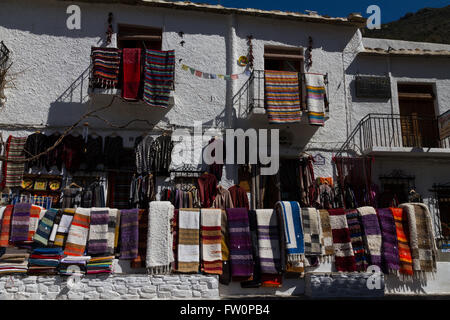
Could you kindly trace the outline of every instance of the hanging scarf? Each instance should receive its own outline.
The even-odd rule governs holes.
[[[301,208],[302,218],[302,223],[304,235],[305,256],[314,257],[320,257],[322,254],[321,240],[320,221],[320,215],[318,210],[314,208]]]
[[[69,230],[73,220],[73,218],[75,214],[75,209],[70,209],[68,208],[63,210],[63,213],[61,217],[55,237],[54,243],[53,244],[54,246],[63,247],[65,246]]]
[[[349,228],[352,247],[355,258],[357,271],[366,271],[368,266],[368,259],[364,243],[362,229],[361,225],[360,216],[357,210],[351,209],[346,211],[346,216],[348,227]]]
[[[116,48],[92,47],[91,50],[91,55],[93,67],[93,82],[105,88],[113,88],[117,87],[118,82],[119,78],[119,74],[121,58],[121,50]]]
[[[64,254],[71,256],[81,256],[84,254],[89,231],[90,221],[90,209],[82,208],[77,208],[73,217],[72,223],[69,230],[65,247]]]
[[[87,251],[89,255],[103,255],[107,253],[108,249],[107,245],[108,243],[108,234],[109,212],[107,209],[91,209],[90,214],[90,222],[88,240],[87,247]]]
[[[284,227],[284,238],[282,244],[286,248],[287,260],[291,270],[295,272],[302,273],[304,272],[304,260],[305,256],[304,243],[304,239],[302,227],[302,223],[299,202],[291,201],[278,201],[275,206],[277,213],[282,219]]]
[[[201,209],[201,228],[202,250],[202,272],[210,274],[222,274],[222,262],[221,258],[222,254],[221,247],[221,242],[222,238],[221,233],[221,209]]]
[[[13,212],[14,206],[12,205],[7,205],[6,208],[3,213],[3,218],[1,222],[0,244],[0,247],[8,247],[9,243],[11,224],[11,217]]]
[[[49,208],[51,209],[48,209],[39,223],[38,228],[33,238],[34,241],[43,245],[46,246],[48,245],[48,241],[51,234],[51,233],[55,218],[60,210]]]
[[[421,203],[410,203],[406,204],[402,204],[398,206],[406,211],[409,231],[409,243],[411,248],[412,264],[415,275],[417,274],[420,277],[425,276],[425,273],[430,272],[436,272],[436,261],[437,251],[433,233],[431,215],[427,206]]]
[[[138,219],[139,217],[138,213],[139,209],[132,209],[128,210],[121,210],[121,230],[120,239],[121,243],[120,250],[120,259],[135,259],[138,255],[139,231]]]
[[[378,219],[379,217],[380,226],[382,237],[382,260],[381,258],[382,265],[382,269],[385,274],[392,273],[396,273],[399,269],[399,245],[397,239],[396,227],[393,214],[389,208],[383,209],[377,209]]]
[[[334,252],[333,246],[332,231],[330,224],[330,220],[329,216],[328,211],[324,209],[320,209],[319,211],[320,215],[321,229],[322,235],[321,241],[322,245],[322,253],[325,257],[329,257],[333,256]]]
[[[248,278],[253,276],[253,260],[248,215],[247,209],[243,208],[230,208],[226,210],[228,223],[230,257],[232,278],[237,281],[248,280]]]
[[[28,239],[29,226],[31,203],[16,203],[14,207],[13,213],[11,219],[11,225],[10,242],[14,243],[17,242],[27,241]]]
[[[333,242],[333,246],[335,254],[335,266],[337,271],[347,272],[351,272],[356,271],[356,263],[351,242],[350,233],[347,222],[345,210],[343,209],[330,209],[328,210],[330,221],[330,225],[332,230]]]
[[[178,271],[185,273],[197,273],[199,269],[199,262],[200,258],[199,247],[199,238],[200,216],[200,209],[179,209],[178,216],[179,214],[178,226],[179,224],[178,233]]]
[[[361,222],[363,227],[364,235],[363,237],[365,246],[369,255],[369,260],[371,265],[375,265],[381,268],[381,253],[382,239],[381,232],[377,215],[375,209],[372,207],[367,206],[365,207],[361,207],[357,209],[359,214],[361,215]]]
[[[275,210],[271,209],[257,209],[256,214],[258,229],[258,244],[261,269],[261,274],[279,274],[282,272],[282,268],[280,236],[278,218]]]
[[[305,80],[306,98],[308,111],[309,123],[312,125],[324,126],[325,106],[325,96],[326,94],[325,89],[324,76],[317,74],[311,74],[305,73]]]
[[[141,64],[141,48],[123,48],[123,82],[122,97],[125,99],[129,99],[134,100],[138,99],[139,88],[140,86]]]
[[[12,188],[21,186],[21,182],[22,183],[25,164],[24,162],[10,162],[13,161],[20,161],[25,159],[24,151],[24,147],[27,139],[27,137],[19,137],[9,136],[7,142],[5,155],[7,160],[3,162],[3,179],[0,185],[0,189],[7,187]]]
[[[399,270],[400,274],[407,276],[413,276],[412,259],[411,254],[411,250],[409,244],[409,240],[407,219],[407,215],[405,211],[401,208],[389,208],[393,215],[395,223],[397,239],[398,243],[399,259]]]
[[[146,266],[150,274],[165,274],[170,272],[170,266],[173,261],[172,245],[173,241],[171,230],[170,222],[173,217],[174,211],[174,206],[168,201],[150,201],[149,212],[147,251]]]

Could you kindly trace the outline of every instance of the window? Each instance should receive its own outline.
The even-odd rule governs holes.
[[[295,71],[300,73],[302,69],[303,59],[303,49],[294,47],[270,46],[265,46],[264,51],[264,62],[265,70],[286,71]]]
[[[158,28],[131,25],[119,24],[118,29],[118,35],[117,44],[118,48],[136,48],[157,50],[161,50],[162,46],[162,29]]]

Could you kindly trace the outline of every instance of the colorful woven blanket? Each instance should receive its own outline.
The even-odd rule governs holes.
[[[304,263],[305,252],[304,245],[304,237],[302,227],[302,222],[300,210],[300,205],[294,201],[280,201],[276,203],[275,207],[279,215],[282,219],[284,227],[284,243],[286,248],[287,262],[295,265],[296,268],[301,268]]]
[[[175,51],[173,50],[168,51],[150,50],[146,50],[145,73],[145,77],[143,99],[146,103],[152,106],[167,108],[170,92],[173,88],[175,60]]]
[[[179,209],[178,232],[178,271],[185,273],[197,273],[199,269],[200,252],[199,243],[200,213],[200,209]]]
[[[319,209],[320,217],[322,236],[321,240],[322,246],[322,254],[327,257],[331,257],[334,253],[333,244],[332,234],[332,230],[330,224],[330,220],[329,216],[328,211],[324,209]]]
[[[333,241],[333,245],[335,257],[335,266],[337,271],[350,272],[357,271],[356,267],[356,263],[351,242],[350,233],[348,226],[346,217],[346,213],[344,209],[329,209],[328,211],[330,220],[330,224],[332,231]]]
[[[133,259],[137,258],[138,254],[139,234],[139,227],[138,223],[139,211],[138,209],[131,209],[129,210],[121,210],[121,232],[120,236],[121,240],[120,251],[120,259]]]
[[[117,226],[117,222],[120,218],[120,210],[116,209],[109,209],[108,207],[109,217],[108,227],[107,238],[107,249],[106,253],[110,255],[113,255],[115,251],[116,233]]]
[[[381,257],[382,239],[381,232],[377,215],[375,209],[372,207],[367,206],[363,207],[357,208],[358,212],[361,216],[361,221],[363,228],[364,235],[363,236],[365,247],[369,256],[369,262],[371,265],[375,265],[381,268]]]
[[[247,209],[243,208],[231,208],[226,209],[228,224],[230,257],[231,267],[231,275],[234,280],[242,280],[253,276],[253,260],[248,215]]]
[[[0,247],[8,247],[9,243],[11,224],[11,219],[14,207],[13,205],[7,205],[3,213],[3,218],[1,222],[0,241]]]
[[[278,274],[282,272],[281,257],[282,256],[281,251],[279,225],[276,211],[272,209],[257,209],[256,213],[258,229],[258,242],[261,270],[261,274]]]
[[[130,264],[132,268],[145,268],[146,266],[147,243],[148,227],[148,217],[149,217],[147,209],[139,209],[138,214],[138,256],[132,260]]]
[[[108,253],[108,234],[109,212],[107,209],[91,209],[90,214],[90,220],[88,240],[87,249],[88,254],[92,256],[97,255],[103,255]]]
[[[32,242],[35,234],[37,230],[39,222],[41,215],[41,210],[42,208],[38,206],[32,205],[30,209],[30,215],[29,224],[28,237],[27,242]]]
[[[378,219],[379,217],[380,226],[382,237],[382,260],[381,258],[383,272],[387,274],[391,272],[396,273],[399,269],[399,253],[397,237],[396,227],[393,214],[389,208],[382,209],[377,209]]]
[[[123,48],[123,82],[122,97],[125,99],[129,99],[134,100],[138,99],[139,89],[140,85],[141,67],[141,48]]]
[[[104,256],[102,257],[94,257],[89,260],[86,266],[87,272],[87,274],[97,274],[106,273],[108,274],[112,272],[112,266],[114,258],[114,256]]]
[[[325,89],[324,76],[317,74],[311,74],[305,73],[305,83],[306,95],[309,123],[312,125],[324,126],[325,104]]]
[[[396,228],[396,232],[398,244],[399,258],[399,272],[404,275],[409,276],[413,276],[412,259],[411,254],[411,250],[409,244],[408,225],[406,212],[401,208],[390,208],[394,218]]]
[[[351,209],[346,211],[346,215],[348,227],[349,228],[352,247],[355,258],[357,271],[366,271],[368,266],[368,259],[367,254],[364,243],[361,223],[360,216],[357,210]]]
[[[53,225],[52,225],[50,234],[48,238],[48,241],[49,245],[53,245],[54,242],[56,237],[57,230],[63,214],[63,210],[58,210],[53,220]]]
[[[174,206],[168,201],[151,201],[149,208],[149,213],[147,251],[146,266],[150,274],[162,274],[169,273],[171,264],[173,261],[173,255],[172,246],[173,240],[171,232],[171,224],[170,222],[173,217],[174,211]]]
[[[90,209],[84,208],[77,208],[74,215],[71,226],[70,227],[65,246],[64,254],[70,256],[80,256],[84,255],[89,230],[90,222]]]
[[[211,274],[222,274],[222,256],[221,243],[222,239],[221,230],[221,209],[201,209],[201,228],[202,250],[202,271]]]
[[[266,107],[269,123],[289,123],[300,122],[302,113],[300,103],[300,95],[298,73],[296,72],[274,71],[265,70],[265,85]]]
[[[14,243],[17,242],[27,241],[28,239],[29,226],[31,203],[16,203],[14,207],[13,213],[11,219],[11,225],[10,242]]]
[[[241,288],[256,288],[262,285],[261,276],[261,269],[259,252],[258,239],[258,230],[257,219],[255,210],[248,211],[249,222],[249,226],[251,235],[252,248],[253,262],[254,260],[253,271],[253,280],[241,282]]]
[[[413,272],[419,276],[423,276],[427,272],[436,272],[436,261],[437,251],[432,224],[431,215],[427,206],[421,203],[400,204],[399,207],[404,209],[407,215],[409,231],[409,243],[411,250]]]
[[[25,162],[10,162],[13,161],[19,161],[25,159],[24,148],[25,142],[26,144],[27,137],[19,137],[9,136],[6,145],[6,152],[5,150],[6,161],[3,162],[3,179],[0,185],[1,189],[5,187],[11,188],[20,186],[22,182]]]
[[[48,241],[51,234],[51,233],[55,218],[60,210],[54,209],[48,209],[45,213],[43,217],[39,222],[38,228],[33,238],[34,241],[43,245],[46,246],[48,245]]]
[[[93,83],[105,88],[116,88],[118,83],[119,78],[119,74],[121,59],[121,50],[116,48],[107,48],[91,47],[91,54],[93,69]]]
[[[69,230],[73,220],[73,218],[75,214],[75,209],[71,209],[68,208],[64,209],[58,226],[53,245],[56,246],[60,247],[64,247],[66,243]]]
[[[304,235],[305,255],[312,256],[318,256],[322,255],[321,239],[320,220],[320,215],[318,210],[314,208],[301,208],[302,218],[302,223]]]

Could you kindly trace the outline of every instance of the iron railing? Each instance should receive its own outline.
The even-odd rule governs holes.
[[[338,156],[346,155],[363,155],[370,151],[375,147],[394,148],[403,148],[407,147],[418,148],[450,148],[450,141],[449,137],[442,139],[439,134],[438,119],[431,117],[406,116],[395,114],[368,114],[359,122],[338,152]]]

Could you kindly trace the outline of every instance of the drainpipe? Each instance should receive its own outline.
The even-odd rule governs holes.
[[[235,53],[236,31],[236,19],[235,14],[230,14],[228,20],[227,48],[226,58],[226,68],[227,74],[232,74],[236,73]],[[228,79],[226,87],[226,110],[225,114],[226,120],[225,127],[229,128],[233,127],[233,110],[232,99],[235,92],[235,81]]]

